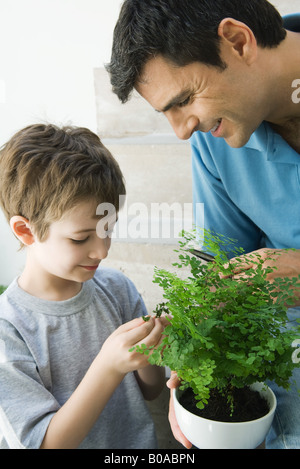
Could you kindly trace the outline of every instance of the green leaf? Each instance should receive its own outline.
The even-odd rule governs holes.
[[[236,241],[208,230],[195,229],[191,232],[183,232],[177,251],[179,261],[174,264],[175,271],[155,268],[153,281],[162,289],[164,301],[157,306],[154,312],[157,317],[163,314],[171,315],[170,325],[165,328],[162,344],[156,349],[138,346],[131,349],[147,355],[150,363],[168,367],[177,372],[184,386],[193,388],[199,407],[206,405],[212,391],[215,387],[227,396],[231,404],[231,386],[242,387],[257,381],[270,380],[287,389],[293,370],[300,365],[292,362],[292,341],[299,338],[300,326],[293,330],[287,330],[287,304],[291,303],[296,288],[300,288],[300,276],[291,279],[275,277],[272,285],[267,279],[268,274],[277,269],[265,266],[263,256],[252,253],[249,257],[244,257],[244,250],[238,247]],[[215,255],[214,263],[206,263],[189,253],[189,248],[197,246],[197,242],[201,243],[200,249]],[[233,265],[229,260],[229,254],[235,256],[234,262],[238,265],[248,263],[249,267],[245,275],[238,279],[232,279]]]

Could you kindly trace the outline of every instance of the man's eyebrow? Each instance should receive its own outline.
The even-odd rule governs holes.
[[[162,110],[157,110],[157,112],[162,112],[162,113],[166,112],[174,106],[178,105],[180,103],[186,99],[191,94],[191,90],[189,89],[185,89],[179,93],[174,97],[166,104]]]

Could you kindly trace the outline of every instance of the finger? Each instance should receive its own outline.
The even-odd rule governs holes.
[[[120,326],[112,335],[117,335],[126,334],[125,342],[130,345],[134,345],[138,343],[148,336],[151,331],[154,327],[155,323],[153,318],[146,322],[142,318],[138,318],[134,320]]]
[[[164,327],[166,327],[171,324],[172,317],[169,315],[165,316],[162,316],[159,318],[158,319],[161,323],[163,326]]]
[[[117,328],[114,332],[115,334],[119,334],[125,332],[135,329],[140,326],[144,324],[145,324],[145,322],[142,317],[138,317],[123,324]]]
[[[169,410],[169,414],[168,416],[171,428],[172,431],[175,439],[188,449],[192,448],[192,443],[185,437],[180,428],[177,422],[174,406],[173,398],[173,394],[171,391],[170,396]]]
[[[180,385],[180,381],[178,377],[176,372],[172,371],[171,370],[171,375],[169,379],[166,384],[169,389],[173,389],[178,387]]]
[[[246,271],[254,267],[253,263],[248,262],[238,261],[236,259],[232,259],[228,264],[224,264],[224,268],[229,271],[228,275],[222,274],[221,274],[224,278],[228,277],[232,277],[232,275],[238,274],[242,272]]]
[[[164,331],[164,327],[159,319],[155,319],[154,322],[154,327],[150,330],[148,334],[141,339],[136,345],[141,345],[142,343],[146,345],[147,347],[154,346],[158,346],[160,341],[161,341],[163,332]]]

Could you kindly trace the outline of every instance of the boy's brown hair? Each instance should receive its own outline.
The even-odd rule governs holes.
[[[53,222],[59,220],[67,211],[83,201],[93,199],[98,204],[106,202],[114,205],[115,209],[119,211],[119,196],[126,193],[122,173],[118,164],[109,151],[101,142],[98,136],[86,128],[74,127],[59,127],[49,124],[36,124],[27,127],[16,133],[0,150],[0,204],[8,221],[15,215],[20,215],[28,219],[39,240],[43,241],[47,236],[49,225]]]

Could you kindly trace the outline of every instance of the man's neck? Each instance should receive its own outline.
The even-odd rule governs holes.
[[[274,106],[267,119],[276,132],[280,134],[299,154],[300,152],[300,81],[298,86],[299,92],[295,88],[296,81],[300,80],[300,33],[287,32],[287,37],[279,47],[279,53],[274,61],[270,63],[271,76],[270,77],[270,98],[273,102]],[[275,67],[272,70],[272,64]]]
[[[289,121],[287,121],[284,126],[283,124],[282,126],[274,124],[271,124],[272,128],[280,135],[281,135],[283,139],[287,141],[287,142],[294,150],[300,154],[300,118],[296,118]]]

